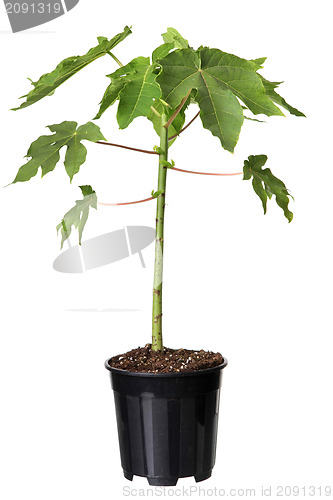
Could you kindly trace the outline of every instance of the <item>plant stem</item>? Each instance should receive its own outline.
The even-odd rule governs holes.
[[[164,126],[167,122],[167,117],[163,113],[162,118],[160,138],[160,148],[164,152],[160,154],[159,162],[158,185],[158,190],[164,191],[157,199],[156,224],[155,257],[154,274],[153,297],[152,326],[152,351],[163,351],[162,326],[162,291],[163,269],[164,226],[165,195],[166,189],[166,184],[167,168],[160,163],[168,160],[168,128]]]
[[[117,63],[120,67],[123,67],[123,64],[121,62],[113,53],[109,52],[108,53]]]

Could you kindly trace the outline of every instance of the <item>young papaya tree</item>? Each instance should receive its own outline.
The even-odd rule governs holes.
[[[163,43],[154,50],[151,57],[136,57],[123,66],[112,50],[132,33],[127,25],[123,31],[111,39],[98,36],[98,45],[89,50],[85,55],[70,57],[60,62],[54,70],[41,76],[36,82],[31,81],[33,89],[23,97],[24,101],[16,110],[25,108],[54,93],[61,84],[100,57],[109,54],[118,68],[108,75],[110,82],[100,102],[98,111],[93,120],[97,120],[113,105],[117,103],[117,121],[120,129],[126,129],[136,117],[147,117],[159,137],[159,145],[149,151],[107,142],[99,127],[92,120],[79,126],[74,120],[48,126],[50,134],[41,136],[31,144],[26,156],[28,160],[18,171],[13,183],[27,181],[37,174],[40,168],[42,177],[52,171],[60,161],[60,151],[65,148],[64,166],[71,182],[86,159],[87,150],[83,142],[88,141],[100,144],[122,147],[158,156],[158,185],[147,200],[156,199],[156,230],[152,325],[152,351],[163,350],[162,327],[162,302],[164,219],[167,173],[168,169],[188,171],[176,168],[174,162],[169,160],[168,149],[185,129],[199,116],[203,126],[219,140],[223,149],[233,152],[238,140],[244,119],[256,120],[255,115],[284,116],[281,107],[297,117],[306,116],[290,105],[277,92],[278,83],[269,81],[260,74],[266,58],[247,60],[214,48],[202,46],[195,50],[175,29],[169,27],[163,35]],[[243,163],[243,180],[252,180],[253,189],[260,199],[265,214],[268,200],[274,196],[277,204],[282,209],[287,220],[291,222],[293,215],[288,206],[291,195],[282,181],[273,175],[270,169],[266,167],[267,155],[250,155]],[[80,245],[83,231],[91,208],[97,209],[97,195],[90,185],[80,186],[82,197],[63,217],[57,228],[61,235],[61,248],[74,227],[78,230]],[[198,106],[199,110],[193,119],[185,126],[186,113],[190,104]]]

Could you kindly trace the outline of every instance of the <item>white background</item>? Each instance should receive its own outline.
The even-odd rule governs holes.
[[[53,96],[17,112],[9,111],[31,87],[26,77],[36,80],[65,57],[86,53],[99,35],[111,37],[127,24],[133,26],[133,34],[113,51],[125,63],[139,55],[147,56],[162,40],[160,35],[170,25],[179,30],[192,46],[207,45],[247,58],[268,57],[262,75],[273,81],[284,81],[279,90],[286,100],[306,113],[307,119],[291,116],[266,118],[267,124],[245,122],[234,156],[221,148],[219,142],[196,121],[169,151],[178,168],[219,172],[237,172],[249,154],[268,154],[268,167],[285,182],[293,195],[294,220],[290,225],[272,199],[265,216],[250,183],[235,177],[206,177],[172,172],[168,173],[165,249],[164,306],[164,341],[166,346],[218,350],[230,360],[224,372],[216,465],[211,479],[199,485],[203,488],[256,488],[259,497],[263,486],[285,486],[332,486],[332,228],[332,127],[331,10],[329,1],[254,1],[192,3],[169,0],[167,4],[152,2],[81,1],[76,8],[56,20],[26,32],[12,34],[2,5],[0,12],[1,78],[1,187],[12,181],[31,142],[47,131],[44,126],[70,119],[84,124],[93,118],[108,81],[105,76],[117,68],[110,57],[101,58],[60,87]],[[118,202],[146,198],[157,185],[156,157],[87,143],[88,158],[71,185],[61,163],[41,181],[39,174],[29,182],[1,189],[1,338],[0,495],[2,499],[97,500],[122,495],[122,487],[148,488],[146,479],[135,477],[131,484],[122,477],[112,393],[103,360],[150,341],[153,245],[142,252],[148,268],[142,269],[138,256],[81,275],[59,274],[51,266],[61,246],[54,227],[81,194],[77,186],[91,183],[101,201]],[[154,225],[155,201],[138,205],[114,208],[102,207],[92,214],[84,232],[85,239],[129,225]],[[149,122],[140,117],[124,131],[118,131],[114,110],[108,110],[98,124],[109,141],[150,149],[158,142]],[[193,478],[179,480],[178,487],[195,485]],[[189,108],[189,119],[197,111]]]

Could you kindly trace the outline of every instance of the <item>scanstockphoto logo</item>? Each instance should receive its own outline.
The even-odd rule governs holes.
[[[20,0],[8,1],[4,0],[5,7],[13,33],[18,32],[44,24],[57,18],[74,8],[79,2],[79,0],[48,0],[28,1]]]

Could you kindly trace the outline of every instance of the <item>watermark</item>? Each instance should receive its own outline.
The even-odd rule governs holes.
[[[79,0],[32,0],[28,1],[22,0],[14,0],[12,1],[4,0],[5,7],[13,33],[19,32],[51,21],[71,10],[79,3]]]
[[[214,487],[209,488],[196,485],[188,487],[160,487],[134,488],[130,486],[124,486],[122,492],[124,497],[189,497],[193,496],[200,497],[223,497],[246,498],[284,497],[319,498],[332,496],[332,487],[327,485],[310,485],[306,486],[290,485],[262,486],[255,488],[229,488],[229,489]]]
[[[81,245],[72,246],[70,242],[70,237],[66,239],[69,248],[60,254],[53,262],[53,267],[56,271],[66,273],[81,273],[122,260],[137,254],[142,267],[146,268],[142,253],[144,249],[155,241],[155,228],[148,226],[126,226],[121,229],[117,230],[83,241]]]
[[[190,497],[193,495],[201,497],[222,497],[226,496],[243,497],[256,497],[256,490],[253,488],[246,489],[238,488],[232,488],[228,490],[216,487],[208,488],[194,485],[189,487],[162,487],[158,486],[154,488],[141,488],[137,489],[130,486],[123,486],[123,496],[128,497]]]

